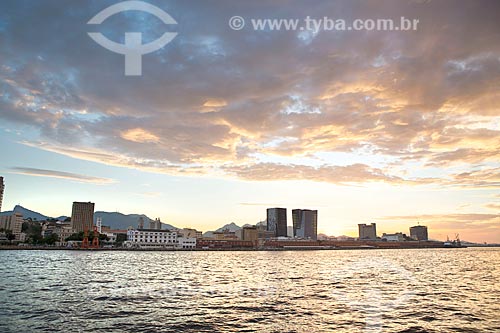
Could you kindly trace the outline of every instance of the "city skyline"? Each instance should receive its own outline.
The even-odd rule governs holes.
[[[354,235],[335,235],[318,232],[318,210],[302,209],[291,209],[292,224],[288,224],[288,212],[287,208],[266,208],[266,220],[250,224],[246,223],[239,226],[243,231],[247,225],[251,225],[251,228],[255,228],[259,223],[266,222],[265,229],[276,237],[302,238],[307,239],[316,240],[319,234],[329,237],[332,236],[347,236],[361,240],[374,240],[384,238],[386,231],[380,237],[376,229],[376,223],[366,224],[358,224],[358,238]],[[91,202],[73,202],[70,224],[73,231],[78,232],[86,230],[91,230],[95,224],[99,228],[103,221],[102,217],[97,217],[97,223],[94,224],[96,210],[94,211],[95,203]],[[418,240],[429,240],[428,235],[428,227],[420,225],[420,221],[417,225],[407,225],[411,238]],[[154,230],[162,230],[160,218],[150,219],[149,224],[149,229]],[[145,222],[142,216],[137,219],[137,225],[131,225],[128,227],[140,229],[144,228]],[[182,226],[176,225],[174,229],[178,228],[196,231],[189,226]],[[386,232],[390,235],[399,234],[403,235],[405,232],[391,230],[393,234]],[[205,231],[212,232],[212,230],[197,231],[201,234]],[[19,215],[17,213],[10,215],[4,217]],[[47,216],[47,218],[54,218],[57,216]],[[291,227],[292,235],[288,234]],[[449,234],[445,238],[449,240]],[[216,229],[224,228],[225,225]],[[459,234],[455,233],[457,239]],[[385,231],[387,228],[381,228]],[[271,224],[267,223],[271,220]]]
[[[404,231],[419,223],[429,227],[429,238],[442,240],[458,232],[467,241],[500,243],[500,117],[498,88],[500,44],[495,2],[467,2],[458,7],[451,1],[365,2],[293,2],[295,6],[282,6],[272,1],[257,8],[247,1],[214,7],[209,3],[150,1],[175,19],[177,36],[161,49],[142,56],[142,76],[124,76],[124,56],[106,50],[89,37],[88,32],[102,32],[111,39],[122,42],[126,31],[143,32],[144,40],[153,41],[166,31],[165,25],[144,12],[117,14],[99,26],[88,26],[87,21],[116,1],[72,2],[68,11],[57,1],[36,2],[4,2],[0,4],[0,144],[0,171],[6,185],[2,207],[5,212],[18,204],[51,216],[70,215],[71,201],[96,202],[96,210],[146,214],[171,224],[209,230],[226,223],[253,224],[264,219],[266,207],[305,208],[322,211],[317,233],[355,236],[360,223],[377,223],[378,234]],[[416,31],[251,31],[249,19],[268,17],[271,12],[273,17],[316,18],[339,15],[344,19],[390,17],[420,20]],[[227,20],[241,14],[249,24],[241,30],[231,29]]]

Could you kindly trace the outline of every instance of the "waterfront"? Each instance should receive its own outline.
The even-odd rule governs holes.
[[[216,331],[277,332],[481,332],[500,330],[498,299],[500,270],[500,248],[436,249],[347,251],[168,252],[3,251],[0,260],[1,287],[0,292],[0,332],[67,331],[134,332],[212,332]]]

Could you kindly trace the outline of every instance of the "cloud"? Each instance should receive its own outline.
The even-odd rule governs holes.
[[[137,193],[135,194],[146,198],[157,198],[162,196],[163,194],[160,192],[142,192],[141,193]]]
[[[452,179],[448,183],[453,185],[454,184],[460,185],[465,187],[482,188],[500,188],[500,168],[486,168],[478,170],[473,170],[452,175]]]
[[[498,33],[498,3],[474,0],[458,7],[453,1],[415,2],[388,1],[376,6],[366,2],[320,2],[282,7],[279,1],[270,1],[257,7],[247,3],[215,6],[209,3],[156,3],[178,21],[179,34],[174,41],[161,50],[143,57],[143,77],[129,78],[123,77],[123,56],[105,50],[87,36],[87,20],[106,6],[98,2],[74,2],[68,12],[57,0],[26,6],[11,2],[0,3],[0,18],[6,24],[0,27],[0,120],[31,132],[31,145],[75,157],[114,165],[175,174],[210,174],[220,172],[244,179],[304,179],[341,184],[379,181],[395,184],[441,184],[485,187],[498,186],[498,182],[488,174],[475,172],[473,177],[460,176],[453,167],[471,172],[480,164],[493,168],[499,167],[500,131],[498,127],[500,96],[497,88],[500,82],[500,37]],[[324,13],[336,13],[346,20],[362,17],[414,17],[420,19],[419,30],[412,32],[355,32],[323,31],[305,40],[296,32],[231,31],[227,26],[227,19],[236,13],[267,18],[269,11],[280,17],[324,17]],[[126,31],[142,31],[146,39],[154,39],[166,28],[161,23],[135,13],[116,17],[97,28],[118,42]],[[374,156],[385,162],[372,165],[370,157],[360,164],[318,157],[329,153],[346,153],[352,158]],[[423,176],[435,167],[442,171],[438,179]],[[318,159],[322,166],[304,165],[303,157]],[[289,158],[288,166],[267,162]],[[35,36],[27,21],[38,27]],[[271,168],[272,177],[265,174],[265,168]]]
[[[158,143],[160,140],[160,138],[152,133],[140,128],[135,128],[122,132],[120,136],[126,140],[127,140],[140,143]]]
[[[307,180],[323,182],[328,182],[343,185],[359,183],[378,182],[398,183],[404,181],[403,179],[385,174],[379,169],[371,168],[367,165],[357,164],[346,166],[327,166],[313,167],[301,165],[288,165],[269,163],[261,163],[261,164],[238,166],[230,166],[222,168],[226,172],[246,180],[257,180],[261,181],[278,180]]]
[[[486,204],[485,207],[496,211],[500,211],[500,203],[488,203],[490,204]]]
[[[94,184],[103,185],[111,184],[116,182],[116,180],[111,179],[78,174],[66,172],[51,170],[31,168],[19,167],[13,167],[9,169],[12,170],[12,173],[25,175],[32,176],[54,178],[70,180],[83,183],[90,183]]]

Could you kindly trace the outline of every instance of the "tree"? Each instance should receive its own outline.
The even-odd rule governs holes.
[[[120,233],[118,234],[117,234],[115,243],[117,246],[121,246],[123,243],[123,242],[127,240],[127,235],[125,234]]]
[[[8,240],[11,241],[15,239],[15,235],[13,234],[11,230],[5,230],[5,233]]]
[[[84,236],[84,232],[78,232],[80,233],[75,233],[70,236],[71,237],[66,238],[66,241],[83,241]],[[104,234],[99,234],[99,240],[102,241],[107,241],[109,238]],[[88,234],[88,238],[90,242],[94,237],[93,231],[90,231]]]
[[[83,241],[83,235],[84,237],[83,233],[84,234],[83,232],[78,232],[80,233],[75,233],[70,236],[67,239],[66,237],[66,241]]]
[[[59,241],[59,236],[56,234],[50,234],[50,235],[44,238],[43,238],[42,242],[48,245],[53,245],[57,242]]]
[[[42,239],[41,235],[42,229],[40,223],[32,221],[28,219],[23,223],[22,228],[22,232],[26,233],[27,242],[35,244],[41,243]]]

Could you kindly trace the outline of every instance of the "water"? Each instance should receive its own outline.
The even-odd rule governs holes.
[[[258,332],[500,332],[499,307],[500,248],[479,249],[454,249],[334,251],[219,252],[99,252],[59,251],[0,251],[0,332],[76,331],[81,332]]]

